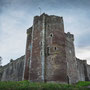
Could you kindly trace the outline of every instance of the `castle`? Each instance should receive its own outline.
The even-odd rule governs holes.
[[[22,59],[22,57],[15,61],[10,62],[9,64],[0,68],[0,80],[3,81],[8,81],[8,80],[12,81],[29,80],[32,82],[49,82],[64,83],[68,83],[70,84],[75,83],[79,81],[90,81],[90,65],[87,64],[86,60],[81,60],[76,58],[75,54],[74,45],[74,35],[70,34],[69,32],[67,33],[64,32],[64,27],[63,18],[58,16],[52,15],[48,15],[44,13],[43,14],[39,16],[35,16],[34,18],[32,27],[27,30],[27,35],[26,52]],[[21,68],[16,68],[19,67]]]

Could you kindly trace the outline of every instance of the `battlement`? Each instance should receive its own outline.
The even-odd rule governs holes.
[[[87,65],[87,60],[82,60],[84,64],[85,62]]]
[[[44,13],[39,16],[35,16],[34,19],[34,23],[35,25],[38,21],[38,20],[42,21],[44,15],[45,18],[47,18],[46,23],[48,19],[51,19],[47,22],[52,22],[50,21],[58,23],[56,22],[63,22],[63,17],[61,16],[62,17],[53,15],[48,15]]]
[[[67,36],[65,37],[67,37],[74,41],[74,35],[69,32],[68,32],[64,34]]]
[[[62,19],[64,17],[60,16],[62,17],[54,15],[49,15],[44,13],[39,16],[37,15],[38,16],[34,16],[34,18],[38,18],[43,16],[50,17],[61,18]]]
[[[82,60],[78,58],[75,59],[81,63],[87,64],[87,60]]]
[[[27,28],[27,34],[31,34],[32,32],[32,28],[31,26],[28,30]]]

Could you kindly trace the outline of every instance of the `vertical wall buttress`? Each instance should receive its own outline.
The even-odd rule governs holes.
[[[31,52],[32,44],[31,46],[32,37],[31,39],[32,35],[32,27],[28,29],[27,32],[27,37],[26,50],[25,58],[24,63],[24,69],[23,76],[23,80],[29,80],[29,66],[30,62]]]
[[[42,65],[42,81],[46,80],[45,79],[45,16],[43,15],[42,30],[42,47],[41,45],[42,49],[41,51],[42,53],[41,57]]]
[[[78,72],[77,63],[75,55],[74,45],[73,40],[74,42],[74,36],[68,32],[66,35],[65,33],[66,37],[66,45],[65,50],[66,48],[66,53],[67,67],[67,74],[70,85],[72,83],[74,83],[78,82]]]

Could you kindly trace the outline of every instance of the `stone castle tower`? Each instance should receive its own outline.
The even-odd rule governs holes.
[[[51,82],[68,83],[76,83],[78,80],[78,75],[77,64],[75,56],[74,46],[73,41],[74,41],[74,37],[73,35],[69,33],[65,33],[64,30],[64,25],[63,18],[58,16],[50,15],[50,16],[44,13],[40,16],[35,16],[34,19],[32,27],[27,30],[27,37],[26,52],[24,66],[24,73],[23,77],[25,80],[29,80],[33,82]]]

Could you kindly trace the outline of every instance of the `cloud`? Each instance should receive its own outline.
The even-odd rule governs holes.
[[[81,38],[76,41],[80,44],[77,45],[78,49],[80,47],[85,47],[90,46],[90,39],[89,41],[90,35],[90,30],[85,32],[79,37]]]
[[[90,65],[90,46],[86,47],[83,47],[79,48],[81,47],[77,48],[76,49],[76,57],[78,57],[83,60],[87,60],[87,61]]]
[[[32,18],[34,17],[29,16],[26,12],[17,10],[18,11],[8,11],[8,14],[7,12],[3,12],[3,14],[1,16],[1,22],[0,33],[1,31],[0,36],[0,56],[2,56],[3,60],[3,62],[2,60],[3,65],[7,64],[11,58],[15,59],[19,57],[20,57],[20,56],[25,54],[26,40],[26,29],[30,27],[32,24]]]
[[[63,16],[64,20],[65,31],[68,32],[68,31],[74,34],[75,36],[75,44],[77,49],[76,50],[77,55],[81,57],[84,53],[83,51],[83,54],[78,53],[81,51],[78,52],[79,48],[83,50],[85,50],[88,52],[89,55],[89,52],[85,49],[84,48],[89,46],[90,45],[89,38],[90,34],[90,29],[89,25],[90,21],[89,22],[90,14],[90,10],[89,12],[90,4],[89,6],[90,0],[54,0],[18,0],[0,0],[0,54],[3,58],[3,65],[9,62],[10,58],[14,58],[13,59],[17,58],[22,55],[25,54],[26,38],[26,29],[30,27],[33,23],[33,18],[35,15],[39,15],[39,11],[38,7],[41,7],[42,11],[42,13],[45,12],[48,14],[52,14],[60,16]],[[86,57],[87,60],[88,59],[90,57]],[[84,46],[81,48],[79,47]]]

